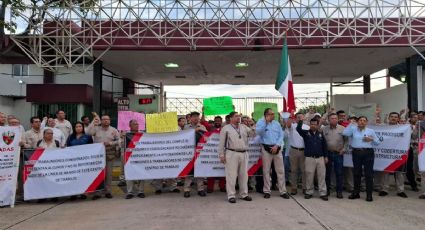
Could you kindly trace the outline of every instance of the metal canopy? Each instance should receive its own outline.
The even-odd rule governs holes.
[[[279,49],[282,45],[285,35],[291,48],[313,48],[318,49],[340,47],[356,47],[421,46],[425,45],[425,2],[417,0],[255,0],[108,0],[101,0],[89,7],[77,7],[69,0],[60,7],[34,8],[35,17],[29,17],[30,9],[20,17],[29,24],[29,34],[12,34],[12,39],[38,66],[52,70],[64,67],[77,69],[84,71],[91,68],[92,63],[100,59],[110,50],[180,50],[191,51],[204,50]],[[43,14],[45,19],[33,20]],[[86,62],[90,58],[93,62]]]

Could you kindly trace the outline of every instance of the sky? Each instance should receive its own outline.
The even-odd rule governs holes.
[[[219,96],[230,96],[234,98],[243,97],[280,97],[281,95],[274,89],[274,85],[199,85],[197,86],[165,86],[165,90],[167,94],[167,97],[194,98],[199,98]],[[294,81],[294,91],[295,97],[322,97],[326,96],[326,91],[330,92],[330,84],[326,83],[322,84],[297,84]],[[386,75],[386,70],[382,70],[371,75],[371,79],[376,78],[378,79],[371,80],[371,90],[375,91],[383,89],[386,87],[386,78],[379,78]],[[363,94],[363,88],[361,87],[333,87],[333,94]],[[395,79],[391,79],[391,86],[402,84],[402,83]]]

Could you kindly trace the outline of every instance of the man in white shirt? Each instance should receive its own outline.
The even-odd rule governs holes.
[[[304,115],[301,113],[296,113],[295,115],[296,119],[294,123],[291,118],[287,120],[286,129],[288,137],[289,149],[289,156],[291,168],[291,174],[290,178],[291,186],[291,195],[297,194],[298,170],[300,170],[302,179],[302,187],[304,192],[306,188],[305,166],[304,145],[304,141],[303,139],[296,130],[297,123],[300,121],[304,121]],[[302,129],[309,130],[309,125],[302,124]]]
[[[62,110],[58,110],[56,114],[57,119],[56,117],[55,121],[56,125],[55,127],[61,130],[65,136],[65,141],[72,133],[72,127],[71,123],[67,120],[65,118],[66,115],[64,111]]]

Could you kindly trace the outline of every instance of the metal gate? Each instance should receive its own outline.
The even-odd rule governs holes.
[[[31,112],[32,116],[37,116],[41,118],[45,117],[46,116],[51,116],[55,117],[56,112],[59,110],[63,110],[66,114],[66,119],[72,122],[78,121],[80,119],[78,116],[78,104],[70,104],[65,103],[61,104],[32,104],[32,110]]]
[[[203,102],[203,98],[166,98],[166,111],[176,111],[180,115],[184,115],[189,113],[193,111],[202,111]],[[254,102],[263,102],[276,103],[278,106],[278,110],[282,112],[283,106],[283,97],[248,97],[246,98],[233,98],[233,102],[236,111],[246,115],[250,116],[254,110]],[[328,97],[297,97],[295,99],[297,108],[304,108],[310,106],[317,106],[325,104],[328,104]]]

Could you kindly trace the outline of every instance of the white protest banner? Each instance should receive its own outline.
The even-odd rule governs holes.
[[[374,171],[383,171],[388,172],[401,171],[403,166],[407,161],[408,153],[410,145],[411,131],[410,125],[370,125],[367,127],[374,130],[379,139],[380,143],[374,147],[375,156],[374,163]],[[344,155],[344,166],[349,167],[353,167],[351,148]]]
[[[0,142],[0,207],[9,205],[14,208],[16,191],[17,179],[19,164],[20,150],[19,143],[21,139],[21,135],[20,131],[18,127],[11,127],[0,127],[0,134],[2,135],[2,139]]]
[[[124,169],[125,173],[125,178],[128,180],[138,180],[161,179],[174,178],[187,176],[189,172],[191,172],[194,166],[195,150],[195,130],[193,129],[176,132],[151,134],[149,133],[138,133],[134,135],[125,152],[125,165]]]
[[[195,163],[194,177],[225,177],[225,166],[220,162],[218,150],[219,140],[219,132],[217,131],[205,133],[198,143],[197,148],[197,157]],[[262,166],[261,155],[261,145],[252,139],[249,144],[248,154],[249,158],[248,165],[248,173],[250,176],[254,175],[257,170]]]
[[[43,149],[39,148],[35,150],[30,150],[24,151],[24,158],[25,162],[24,169],[24,200],[50,198],[75,195],[93,192],[103,188],[103,184],[105,177],[105,148],[103,144],[92,144],[76,146],[60,149]]]
[[[421,172],[425,172],[425,122],[421,121],[420,123],[419,121],[419,136],[418,151],[418,155],[419,171]]]

